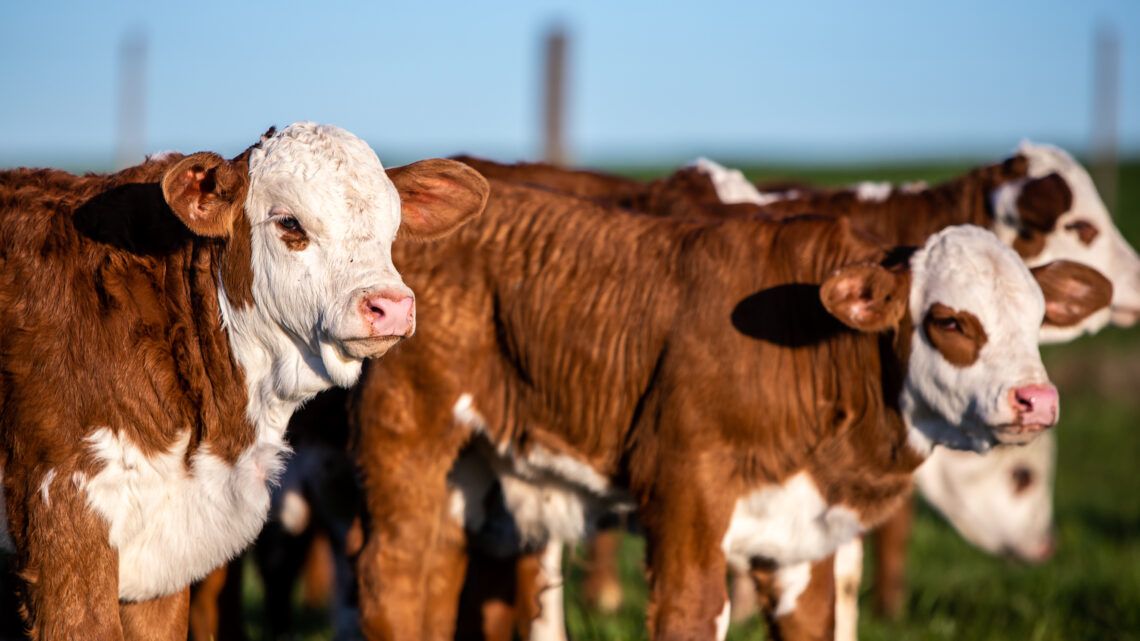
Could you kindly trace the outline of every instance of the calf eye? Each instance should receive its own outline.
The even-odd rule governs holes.
[[[272,218],[281,232],[280,238],[287,248],[292,251],[300,251],[305,249],[309,243],[309,239],[305,231],[298,220],[293,216],[286,213],[281,213],[276,215]]]
[[[944,317],[942,318],[932,318],[931,323],[937,328],[944,331],[962,332],[961,328],[957,320],[953,317]]]
[[[1011,479],[1014,485],[1015,493],[1019,494],[1027,490],[1033,484],[1034,478],[1034,473],[1030,468],[1023,466],[1017,466],[1011,472]]]
[[[284,216],[277,219],[277,225],[286,231],[297,232],[302,230],[299,222],[295,217],[289,216]]]
[[[1078,220],[1073,222],[1066,224],[1064,228],[1077,234],[1081,242],[1086,245],[1090,245],[1097,236],[1099,232],[1095,225],[1085,220]]]

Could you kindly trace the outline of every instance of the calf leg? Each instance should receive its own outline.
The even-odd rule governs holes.
[[[835,622],[835,641],[853,641],[857,640],[858,600],[863,564],[863,537],[857,537],[851,541],[842,545],[836,553],[834,567],[836,591]]]
[[[683,492],[676,486],[672,492],[663,487],[651,504],[641,504],[647,536],[650,586],[650,598],[647,615],[650,638],[659,641],[675,641],[723,639],[728,627],[729,605],[726,584],[726,558],[721,546],[728,524],[732,506],[728,502],[694,492],[694,488],[722,488],[722,483],[692,482],[694,475],[684,473],[683,466],[677,465],[678,479],[689,479]]]
[[[616,613],[620,607],[623,599],[623,592],[618,571],[617,559],[621,538],[621,531],[616,527],[598,531],[588,543],[587,559],[587,573],[583,590],[586,603],[595,610],[609,614]]]
[[[537,558],[537,568],[528,574],[533,577],[533,584],[530,590],[520,590],[520,594],[532,594],[532,604],[528,607],[521,603],[519,608],[524,617],[520,632],[522,638],[531,641],[566,641],[562,563],[563,544],[560,540],[551,539]],[[523,583],[521,576],[519,582]]]
[[[891,618],[897,618],[901,615],[906,594],[906,573],[907,553],[914,514],[914,499],[903,500],[899,507],[886,522],[873,532],[872,538],[875,554],[875,610],[877,614]]]
[[[421,639],[449,639],[453,636],[459,596],[466,567],[465,537],[461,526],[449,511],[447,472],[455,458],[454,453],[399,451],[398,446],[366,445],[361,448],[364,492],[368,519],[364,546],[357,560],[358,594],[362,628],[366,637],[373,640],[414,641]],[[405,461],[407,466],[394,466],[391,461]],[[381,461],[373,461],[368,456],[374,452]],[[436,443],[427,443],[433,450]]]
[[[182,641],[187,638],[190,591],[189,586],[171,595],[139,602],[125,602],[120,605],[120,617],[122,622],[124,637],[127,641]]]
[[[22,488],[27,494],[18,497],[6,492],[9,507],[21,500],[28,527],[13,527],[12,536],[20,553],[17,557],[17,571],[22,580],[21,599],[32,639],[43,641],[80,639],[120,641],[124,638],[119,615],[118,588],[118,555],[108,542],[107,526],[91,510],[70,481],[51,474],[38,487]]]
[[[531,555],[516,557],[497,558],[473,548],[470,554],[466,579],[461,598],[455,641],[511,641],[517,628],[533,614],[525,611],[521,606],[527,602],[539,566],[536,559]],[[526,640],[528,634],[523,630],[521,637]]]
[[[831,641],[835,635],[835,591],[833,557],[829,557],[821,561],[807,562],[778,568],[758,567],[753,569],[753,574],[769,631],[769,639],[776,641]]]
[[[760,612],[760,606],[755,582],[748,572],[739,570],[731,567],[729,573],[731,610],[731,622],[740,623],[748,620]]]

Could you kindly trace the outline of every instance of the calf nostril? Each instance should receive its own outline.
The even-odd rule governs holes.
[[[1023,391],[1019,390],[1015,394],[1015,400],[1018,406],[1018,409],[1028,412],[1032,411],[1034,408],[1033,398],[1031,396],[1023,395]]]
[[[385,316],[385,310],[378,304],[374,302],[369,302],[369,309],[376,315],[381,317]]]

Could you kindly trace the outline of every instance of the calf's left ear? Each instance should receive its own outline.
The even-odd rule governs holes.
[[[227,237],[231,234],[234,220],[243,207],[248,184],[248,172],[241,165],[227,161],[217,154],[209,152],[199,152],[184,158],[167,171],[162,180],[162,187],[165,200],[174,212],[193,233],[200,236]]]
[[[490,190],[489,184],[481,174],[463,163],[442,159],[430,159],[387,170],[388,177],[393,181],[400,195],[402,214],[402,222],[399,234],[419,240],[429,240],[447,235],[474,216],[482,212],[486,204]]]
[[[909,273],[892,271],[874,263],[857,263],[840,268],[830,275],[820,287],[820,298],[828,312],[849,327],[863,332],[880,332],[897,326],[906,311],[909,292]]]
[[[1066,260],[1058,260],[1030,270],[1042,290],[1046,304],[1044,324],[1059,327],[1072,327],[1092,314],[1110,305],[1112,299],[1113,289],[1112,283],[1097,270],[1082,264]]]

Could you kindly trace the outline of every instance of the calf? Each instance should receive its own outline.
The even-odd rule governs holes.
[[[450,638],[465,565],[465,539],[507,536],[507,546],[537,549],[551,539],[577,540],[589,530],[596,512],[623,503],[637,509],[647,532],[651,583],[650,630],[653,638],[712,638],[727,626],[726,567],[764,558],[779,564],[801,563],[830,554],[838,544],[885,518],[909,490],[911,473],[937,443],[984,451],[993,443],[1028,440],[1056,420],[1056,398],[1037,355],[1036,336],[1044,314],[1063,302],[1090,314],[1078,299],[1044,300],[1027,268],[986,230],[960,226],[932,236],[918,252],[886,251],[838,217],[809,217],[786,220],[679,221],[627,213],[525,186],[496,182],[485,216],[446,240],[411,252],[396,246],[396,261],[413,286],[434,292],[424,306],[438,322],[420,326],[425,338],[366,368],[349,414],[367,507],[366,543],[358,562],[362,623],[370,638]],[[1053,274],[1093,281],[1096,273],[1071,263],[1056,263]],[[467,258],[462,268],[440,260],[456,254]]]
[[[579,172],[565,170],[557,181],[551,178],[554,168],[539,174],[525,172],[528,180],[547,179],[553,188],[577,182],[575,193],[588,193],[592,198],[669,216],[785,216],[810,210],[849,217],[855,225],[890,243],[919,243],[949,224],[968,223],[987,226],[1018,251],[1027,264],[1038,265],[1060,257],[1094,265],[1112,281],[1112,289],[1085,286],[1070,293],[1095,299],[1111,296],[1111,306],[1078,321],[1058,318],[1058,324],[1042,327],[1041,342],[1060,342],[1101,328],[1108,320],[1123,327],[1136,323],[1140,306],[1140,259],[1116,229],[1087,172],[1070,155],[1053,146],[1023,143],[1009,159],[976,169],[940,185],[911,184],[895,187],[885,183],[864,183],[851,188],[826,190],[799,188],[763,193],[746,181],[741,173],[702,159],[664,179],[644,184],[641,192],[625,187],[607,196],[596,179],[576,178]],[[1033,484],[1034,492],[1014,491],[1013,466],[1008,455],[994,458],[935,455],[942,482],[968,488],[983,466],[990,465],[989,476],[1003,479],[982,499],[971,493],[942,493],[934,506],[948,514],[955,525],[966,525],[961,515],[973,509],[968,504],[976,500],[987,501],[1003,516],[986,527],[974,524],[967,538],[1002,539],[1002,546],[1033,558],[1049,547],[1046,527],[1037,516],[1032,532],[1022,532],[1020,543],[1012,543],[1008,530],[1024,522],[1015,516],[1049,498],[1040,492],[1045,485]],[[877,586],[879,608],[895,613],[901,603],[902,568],[899,542],[906,542],[911,507],[908,503],[876,544],[880,549]],[[1029,462],[1034,473],[1052,467],[1045,444],[1015,457]],[[841,580],[850,588],[839,595],[856,594],[861,564],[848,565]],[[494,162],[466,160],[483,171],[493,171]],[[511,176],[511,167],[499,165],[495,175]],[[998,509],[997,496],[1006,497],[1008,509]],[[959,469],[955,461],[971,461]],[[845,555],[854,561],[854,549]]]
[[[4,246],[0,276],[0,395],[0,463],[7,522],[22,586],[21,604],[33,637],[45,639],[185,638],[188,585],[241,550],[259,532],[269,504],[269,486],[281,469],[286,424],[295,408],[322,389],[354,384],[365,358],[379,356],[415,330],[415,299],[391,262],[390,246],[396,234],[434,237],[482,210],[488,186],[473,170],[452,161],[425,161],[387,174],[368,145],[337,127],[300,122],[264,138],[232,161],[212,153],[170,154],[113,175],[74,176],[60,171],[20,169],[0,172],[0,237]]]

